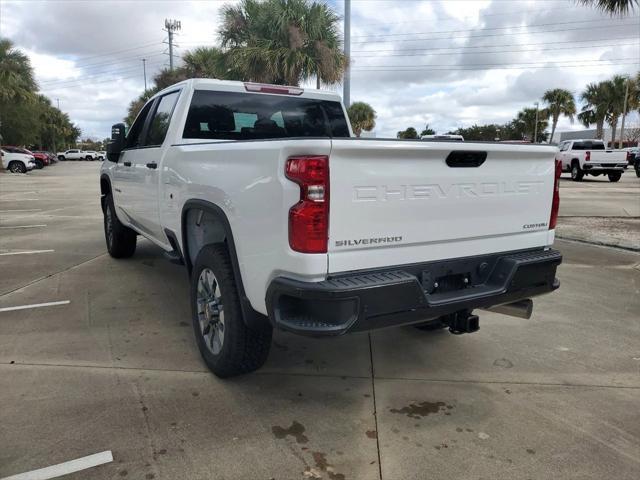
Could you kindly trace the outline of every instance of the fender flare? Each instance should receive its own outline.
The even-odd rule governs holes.
[[[256,330],[264,329],[270,325],[268,318],[262,314],[253,309],[249,300],[246,295],[240,269],[232,230],[226,214],[218,205],[204,200],[196,199],[190,199],[185,202],[182,208],[181,215],[181,226],[182,252],[180,252],[184,260],[190,280],[193,268],[188,248],[187,235],[187,226],[186,217],[189,210],[194,209],[203,210],[217,219],[221,224],[225,233],[226,242],[239,295],[241,307],[245,324],[250,328]]]
[[[108,185],[109,192],[112,192],[112,187],[111,183],[110,178],[106,173],[102,173],[100,177],[101,193],[100,201],[103,213],[105,209],[105,205],[106,193],[102,191],[102,183],[104,179]]]

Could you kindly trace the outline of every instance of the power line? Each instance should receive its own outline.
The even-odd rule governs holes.
[[[476,31],[486,31],[503,30],[527,28],[535,28],[540,27],[564,25],[586,23],[603,23],[602,18],[597,20],[584,20],[561,22],[538,24],[519,25],[500,27],[481,28]],[[381,34],[359,35],[353,37],[388,37],[397,36],[418,35],[427,34],[450,33],[454,33],[469,32],[469,28],[458,30],[444,30],[438,31],[416,32]],[[617,25],[615,22],[611,26]],[[636,15],[634,18],[639,18]]]
[[[465,39],[480,38],[495,37],[517,35],[527,35],[544,34],[560,32],[613,28],[613,27],[617,28],[629,26],[637,26],[636,22],[627,24],[607,25],[597,25],[584,27],[566,28],[533,32],[510,32],[481,35],[469,35],[457,36],[437,37],[406,39],[382,40],[356,41],[351,43],[358,44],[382,43],[403,42],[411,42],[431,40],[447,40],[455,38],[461,38]]]
[[[88,56],[78,57],[77,60],[84,60],[111,55],[118,53],[121,53],[136,50],[159,44],[157,41],[152,43],[146,44],[119,50],[112,51],[94,55]]]
[[[556,63],[583,62],[587,61],[590,62],[610,62],[614,61],[637,60],[637,57],[630,57],[628,58],[597,59],[589,60],[582,59],[580,60],[564,60],[557,62],[538,61],[534,62],[518,62],[497,64],[487,63],[469,64],[469,66],[490,66],[511,65],[515,64],[522,65],[536,64],[543,63],[541,64]],[[456,66],[449,64],[413,64],[411,65],[364,65],[361,67],[433,67],[443,67]]]
[[[379,54],[375,55],[353,55],[352,58],[376,58],[399,57],[430,56],[435,56],[439,55],[448,56],[478,54],[507,53],[523,53],[530,52],[553,51],[563,50],[586,49],[638,45],[638,42],[633,42],[631,43],[620,43],[603,45],[571,46],[552,48],[539,48],[524,50],[520,49],[512,50],[499,50],[483,51],[461,52],[449,52],[402,54],[393,54],[381,56]]]
[[[91,85],[106,83],[131,79],[138,78],[139,80],[139,73],[135,74],[137,75],[133,75],[124,77],[110,78],[99,81],[92,82]],[[73,85],[60,87],[55,87],[47,91],[51,92],[54,91],[66,90],[71,88],[75,88],[78,86],[83,85],[81,84],[77,85]]]
[[[382,66],[373,68],[363,67],[353,68],[352,71],[365,72],[380,72],[384,71],[397,72],[426,71],[471,71],[494,70],[512,70],[551,68],[603,67],[627,65],[640,65],[639,61],[631,62],[619,62],[619,59],[615,59],[617,63],[601,63],[595,64],[591,63],[573,64],[536,65],[518,66],[511,64],[497,64],[487,67],[481,67],[477,68],[474,66],[470,68],[465,67],[455,68],[439,68],[442,67],[451,67],[449,66],[425,66],[421,67],[403,66]]]
[[[521,46],[551,45],[562,44],[581,43],[620,40],[633,40],[638,38],[638,36],[632,36],[630,37],[618,37],[596,38],[592,38],[584,40],[557,41],[553,42],[546,42],[521,44]],[[453,47],[414,48],[405,49],[401,50],[404,52],[417,51],[449,50],[454,49],[474,49],[481,48],[504,47],[514,46],[515,45],[497,44],[491,45],[469,45]],[[398,52],[396,48],[391,49],[361,50],[355,50],[351,52],[358,53],[383,52]]]

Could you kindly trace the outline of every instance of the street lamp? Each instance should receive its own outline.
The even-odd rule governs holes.
[[[539,106],[539,102],[535,102],[536,111],[535,118],[534,136],[532,144],[533,143],[537,143],[538,124]]]

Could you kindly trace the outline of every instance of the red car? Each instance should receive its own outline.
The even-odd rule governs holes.
[[[49,165],[50,161],[47,155],[40,152],[35,153],[23,148],[14,146],[4,146],[3,148],[7,151],[11,153],[19,153],[31,155],[35,158],[35,164],[37,169],[42,169],[45,165]]]

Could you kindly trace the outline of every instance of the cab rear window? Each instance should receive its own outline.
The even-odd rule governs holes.
[[[604,143],[600,142],[595,142],[584,141],[580,142],[574,142],[571,150],[605,150]]]
[[[237,140],[268,139],[294,137],[350,137],[349,130],[342,107],[339,102],[274,95],[198,90],[194,92],[186,121],[183,138],[196,139],[214,139]]]

